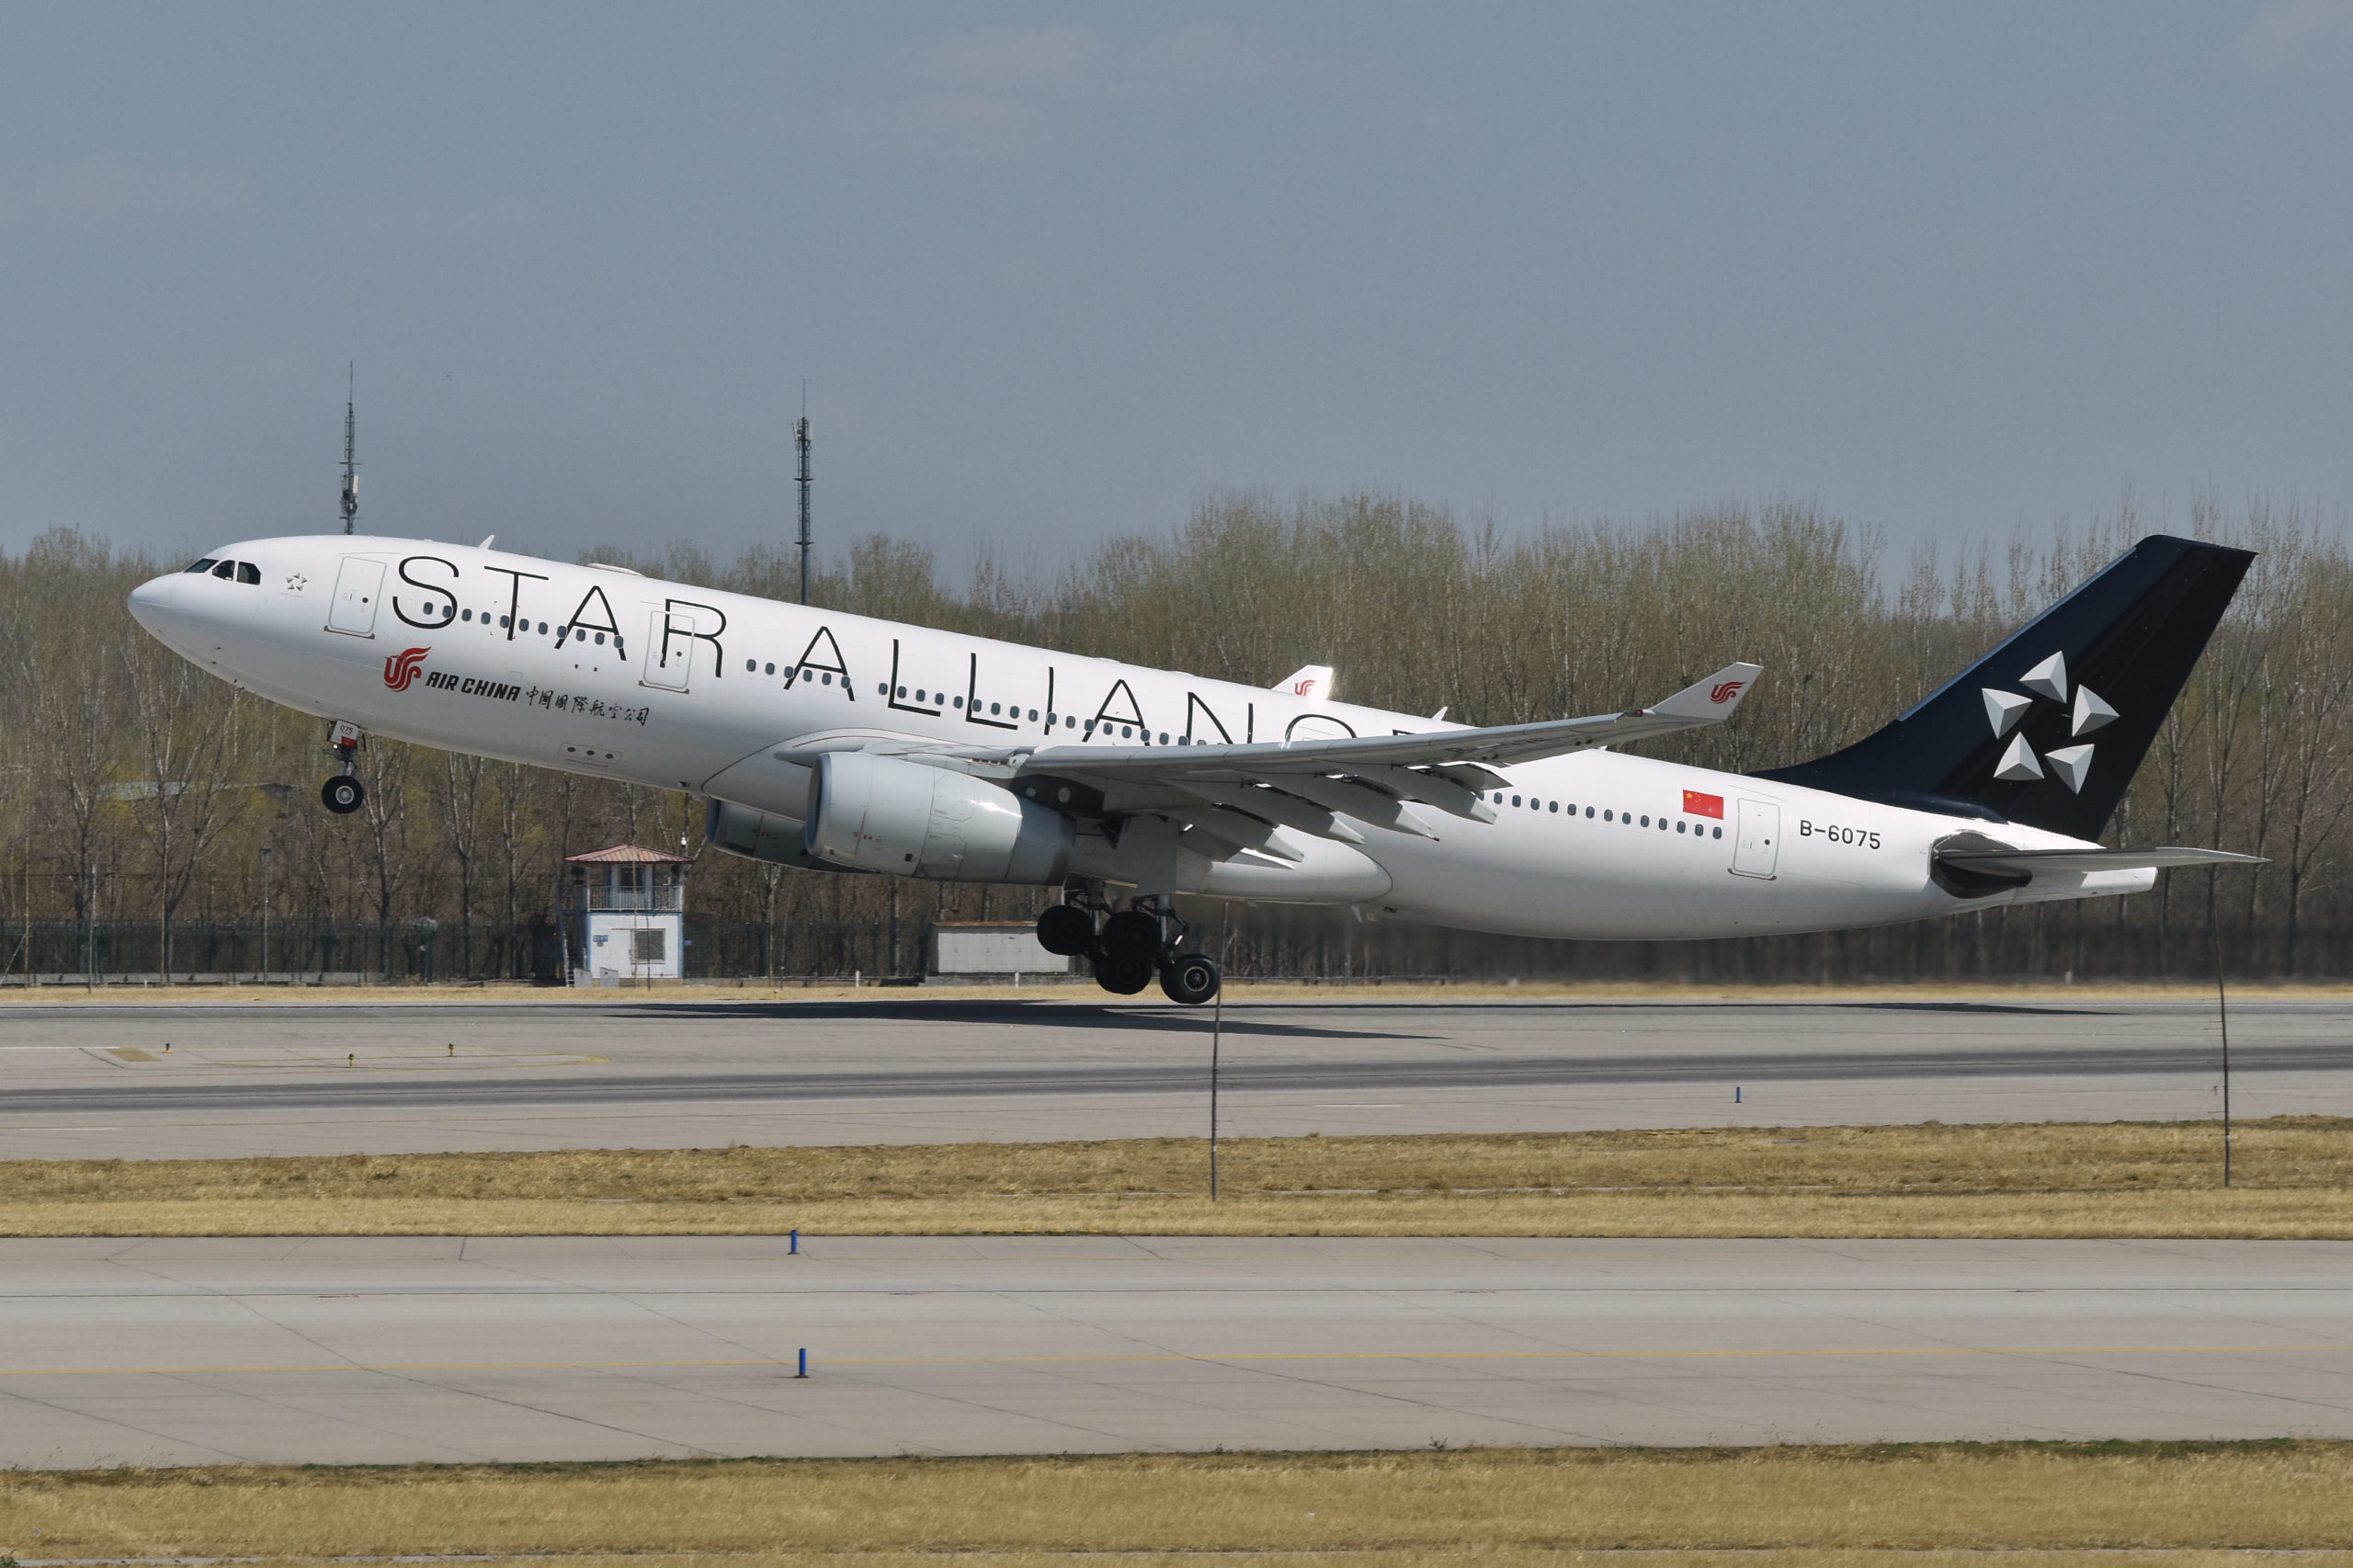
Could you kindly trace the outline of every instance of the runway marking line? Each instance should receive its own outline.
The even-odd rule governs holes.
[[[1465,1352],[1264,1353],[823,1358],[822,1366],[839,1367],[1364,1361],[1466,1361],[1798,1358],[2249,1354],[2347,1350],[2345,1344],[2273,1345],[1927,1347],[1885,1347],[1846,1349],[1767,1349]],[[51,1377],[171,1376],[296,1372],[412,1373],[468,1371],[682,1369],[794,1366],[789,1358],[717,1358],[699,1359],[471,1363],[355,1363],[105,1368],[0,1369],[0,1379]]]

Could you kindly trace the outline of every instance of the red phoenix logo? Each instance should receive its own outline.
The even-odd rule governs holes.
[[[383,678],[387,687],[395,692],[404,691],[414,683],[422,663],[429,653],[429,648],[418,647],[406,650],[386,660]]]
[[[1312,692],[1316,683],[1313,678],[1295,682],[1293,689],[1295,695],[1306,695]]]
[[[1727,681],[1719,683],[1711,689],[1710,699],[1712,704],[1721,705],[1730,700],[1742,690],[1745,683],[1742,681]]]

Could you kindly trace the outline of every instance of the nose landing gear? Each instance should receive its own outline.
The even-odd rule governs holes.
[[[364,788],[355,776],[354,758],[361,733],[358,726],[347,722],[338,721],[333,724],[330,735],[330,753],[336,758],[338,772],[324,781],[320,791],[322,802],[328,811],[335,814],[348,814],[358,810],[365,798]]]
[[[1188,928],[1178,916],[1157,900],[1139,899],[1128,908],[1100,918],[1109,907],[1098,884],[1075,887],[1069,902],[1048,909],[1038,920],[1038,939],[1050,953],[1089,958],[1096,981],[1106,990],[1120,996],[1140,994],[1157,976],[1165,995],[1187,1006],[1203,1005],[1216,996],[1222,982],[1218,965],[1204,954],[1178,952]]]

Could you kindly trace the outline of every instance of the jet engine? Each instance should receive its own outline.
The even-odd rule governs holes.
[[[809,854],[839,866],[938,880],[1058,885],[1065,875],[1075,839],[1073,823],[1059,812],[983,778],[861,751],[823,755],[811,778],[805,845]]]
[[[847,873],[856,869],[814,858],[806,851],[804,823],[714,797],[709,803],[706,824],[706,840],[722,852],[752,859],[801,869]]]

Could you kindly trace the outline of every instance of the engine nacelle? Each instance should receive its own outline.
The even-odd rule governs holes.
[[[805,845],[809,854],[839,866],[939,880],[1054,885],[1063,881],[1072,853],[1075,832],[1069,818],[996,784],[968,775],[863,752],[835,752],[822,756],[811,779]]]
[[[706,824],[706,840],[723,852],[767,863],[847,874],[856,869],[820,859],[808,854],[805,846],[806,830],[804,822],[714,798],[710,801]]]

